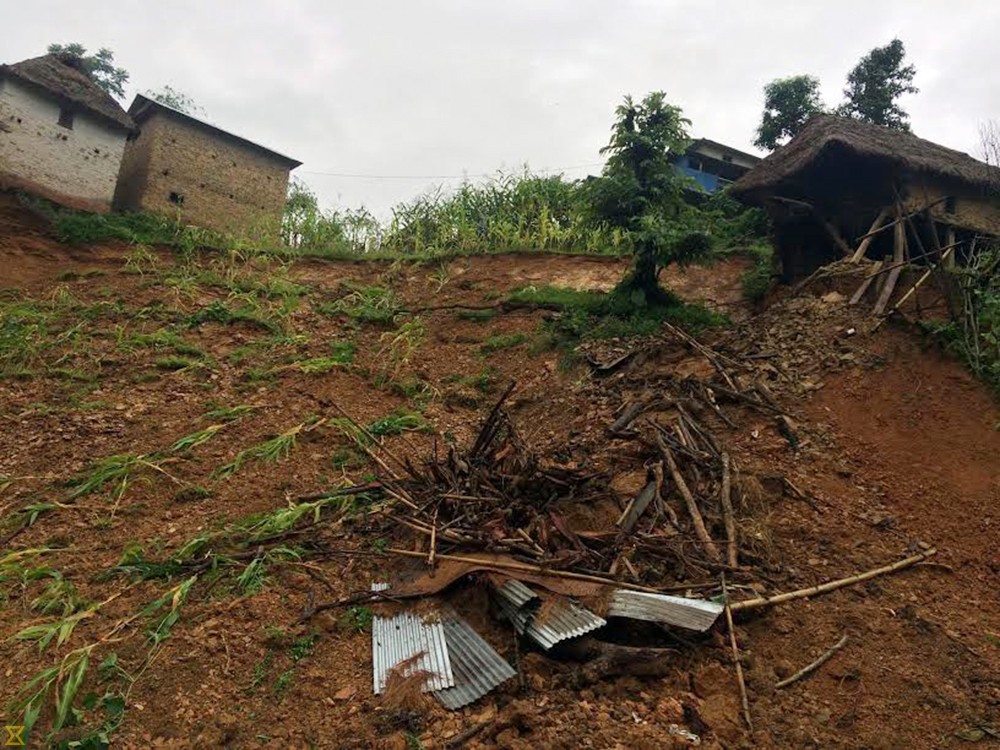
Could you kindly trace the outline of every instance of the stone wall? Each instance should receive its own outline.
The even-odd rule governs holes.
[[[158,111],[152,114],[140,124],[140,133],[126,148],[114,204],[121,209],[147,211],[180,216],[182,221],[230,234],[252,237],[274,232],[280,219],[286,195],[289,171],[287,166],[261,150],[214,132],[182,117]]]
[[[71,129],[60,125],[60,104],[55,100],[10,78],[0,81],[0,183],[28,189],[73,207],[104,211],[111,205],[126,140],[126,133],[85,112],[74,112]]]

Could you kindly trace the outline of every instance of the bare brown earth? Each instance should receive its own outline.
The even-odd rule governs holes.
[[[678,346],[662,355],[638,356],[618,378],[595,380],[584,363],[563,367],[559,354],[530,345],[546,312],[519,309],[478,321],[444,309],[421,314],[426,336],[407,362],[389,362],[393,329],[318,311],[351,284],[391,286],[407,308],[491,304],[517,286],[550,284],[607,290],[625,269],[618,260],[525,254],[457,259],[444,265],[304,261],[277,275],[307,286],[288,317],[273,316],[281,337],[250,322],[179,324],[232,290],[181,271],[165,250],[154,265],[126,265],[126,246],[70,249],[51,240],[44,226],[9,205],[0,207],[0,293],[52,312],[51,335],[80,327],[52,350],[35,354],[22,377],[0,380],[0,478],[0,520],[35,502],[63,502],[6,542],[6,552],[46,549],[31,559],[61,572],[87,603],[108,602],[78,625],[66,644],[44,650],[10,638],[26,626],[51,620],[30,607],[45,581],[3,582],[0,704],[74,648],[95,644],[84,692],[125,694],[125,718],[113,737],[115,747],[442,747],[480,721],[485,727],[464,747],[655,748],[691,746],[680,730],[701,736],[701,747],[931,748],[999,745],[990,733],[1000,729],[1000,436],[998,403],[954,361],[890,324],[872,335],[858,313],[809,291],[750,318],[739,302],[740,261],[670,275],[668,283],[683,296],[725,307],[741,327],[706,337],[727,353],[760,353],[760,372],[795,421],[803,443],[793,450],[768,416],[734,408],[734,431],[715,424],[744,473],[788,476],[808,497],[807,503],[765,485],[753,572],[764,592],[794,589],[890,562],[927,543],[940,549],[931,563],[863,585],[739,618],[737,633],[744,655],[755,733],[743,727],[729,651],[720,634],[681,649],[674,674],[662,679],[615,678],[578,690],[571,666],[516,648],[510,631],[490,617],[481,585],[463,582],[444,595],[521,671],[521,677],[457,714],[425,701],[408,713],[371,694],[370,634],[341,611],[296,625],[307,606],[363,590],[400,564],[376,552],[385,544],[414,545],[408,534],[362,515],[328,527],[326,540],[349,553],[275,568],[258,594],[239,595],[230,577],[203,573],[194,584],[169,637],[154,649],[147,636],[153,617],[142,611],[180,581],[102,578],[134,544],[161,561],[196,536],[372,472],[366,461],[333,462],[349,445],[329,424],[301,435],[290,455],[279,462],[249,461],[228,480],[211,474],[236,454],[314,416],[333,418],[338,404],[366,424],[401,408],[422,408],[434,431],[387,438],[391,450],[420,461],[437,441],[466,445],[503,383],[518,381],[512,415],[527,443],[540,453],[603,472],[626,501],[648,458],[634,440],[609,440],[603,430],[637,385],[705,366]],[[164,453],[177,439],[213,424],[206,412],[239,403],[257,407],[198,448],[138,477],[116,505],[106,489],[68,502],[66,481],[103,456]],[[201,365],[175,371],[157,363],[172,351],[123,345],[129,334],[171,327],[206,354]],[[355,363],[313,375],[286,365],[329,354],[333,342],[355,342]],[[849,644],[814,676],[779,692],[773,684],[826,651],[844,632]],[[262,273],[205,257],[199,267],[234,281],[260,277]],[[488,352],[483,343],[520,332],[526,341]],[[125,674],[98,675],[97,664],[113,652]],[[596,524],[614,509],[593,508],[578,515]],[[281,301],[258,294],[261,308],[270,315]],[[99,710],[85,712],[82,725],[93,727],[103,719]],[[200,499],[180,491],[192,484],[211,492]],[[31,744],[40,745],[50,701]],[[295,651],[296,640],[311,637],[311,649]]]

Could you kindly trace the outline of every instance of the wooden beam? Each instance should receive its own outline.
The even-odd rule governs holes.
[[[877,235],[895,226],[906,218],[898,214],[896,219],[862,236],[857,238],[857,241],[862,241],[868,237]],[[907,214],[907,217],[926,211],[945,201],[948,197],[942,197],[926,205]]]
[[[851,259],[851,263],[857,264],[864,258],[870,245],[874,238],[876,230],[881,226],[891,213],[891,209],[887,207],[882,209],[872,224],[869,231],[860,242],[857,249]]]
[[[881,315],[884,311],[890,300],[901,272],[906,253],[906,239],[905,226],[900,217],[895,224],[894,251],[893,261],[896,266],[890,271],[878,300],[872,312],[876,315]],[[898,208],[897,215],[901,212]]]
[[[849,301],[849,305],[856,305],[861,299],[870,287],[873,282],[878,275],[884,261],[880,260],[875,263],[870,272]]]

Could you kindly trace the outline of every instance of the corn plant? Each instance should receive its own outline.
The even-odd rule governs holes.
[[[246,462],[254,460],[276,462],[288,457],[295,445],[299,434],[319,427],[325,420],[311,418],[264,442],[241,451],[237,454],[233,461],[218,468],[213,474],[216,478],[228,479],[241,469]]]
[[[21,630],[14,635],[15,640],[37,642],[39,652],[43,651],[55,638],[57,646],[61,646],[68,640],[79,623],[93,616],[102,605],[98,604],[86,609],[63,617],[55,621],[29,626]]]
[[[209,441],[221,430],[227,425],[224,424],[213,424],[208,427],[185,436],[176,441],[171,447],[171,452],[176,453],[182,453],[187,452]]]
[[[63,728],[71,716],[73,703],[85,677],[89,664],[90,656],[95,643],[71,652],[64,657],[59,664],[42,670],[36,674],[18,694],[9,708],[12,714],[22,713],[21,721],[26,734],[30,734],[39,718],[49,695],[54,695],[55,701],[51,732],[57,732]]]
[[[401,370],[410,364],[419,348],[426,338],[426,328],[423,322],[418,316],[401,324],[397,330],[380,335],[380,340],[383,344],[382,348],[377,352],[376,357],[385,361],[383,376],[396,375]]]
[[[158,646],[169,637],[170,633],[180,616],[181,609],[193,585],[199,577],[194,575],[170,589],[146,607],[143,611],[143,615],[150,616],[159,615],[148,631],[149,639],[153,646]],[[167,609],[165,613],[160,614],[163,609]]]

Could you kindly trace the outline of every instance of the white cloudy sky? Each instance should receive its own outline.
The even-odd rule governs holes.
[[[920,93],[905,100],[916,134],[976,154],[979,123],[999,116],[1000,0],[640,0],[176,0],[167,3],[142,0],[34,0],[30,3],[1,0],[0,14],[5,20],[0,63],[42,54],[48,43],[78,41],[93,49],[107,45],[131,75],[128,94],[169,84],[193,97],[214,123],[304,161],[297,174],[314,188],[326,206],[367,206],[384,215],[390,205],[437,183],[454,184],[455,180],[428,177],[486,173],[527,163],[535,170],[563,168],[569,178],[597,171],[598,149],[605,144],[613,110],[625,92],[638,96],[660,88],[694,121],[693,132],[749,151],[760,113],[762,85],[777,77],[806,72],[820,77],[827,104],[838,102],[846,74],[864,52],[899,35],[917,69]]]

